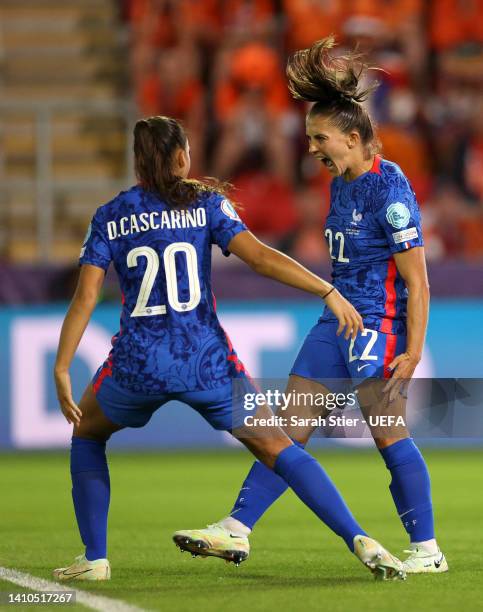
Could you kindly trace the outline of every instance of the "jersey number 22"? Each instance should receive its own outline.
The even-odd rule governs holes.
[[[338,262],[345,263],[349,263],[349,258],[345,258],[344,254],[345,238],[343,233],[339,231],[335,233],[335,237],[330,227],[325,230],[325,235],[327,239],[329,248],[330,257]],[[339,242],[339,247],[337,256],[333,254],[334,239]]]

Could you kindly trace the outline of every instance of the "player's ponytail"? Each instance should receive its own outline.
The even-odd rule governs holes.
[[[361,104],[379,84],[374,83],[365,87],[360,86],[361,78],[368,69],[378,69],[363,62],[363,55],[353,52],[335,57],[331,52],[336,43],[333,35],[314,43],[310,48],[297,51],[288,60],[286,71],[289,89],[292,95],[296,99],[315,103],[310,110],[310,114],[330,116],[335,126],[347,133],[356,129],[359,133],[363,144],[373,154],[379,146],[371,119],[367,111]]]
[[[134,149],[135,171],[141,186],[147,190],[155,192],[169,205],[175,207],[182,207],[192,205],[201,195],[215,192],[225,196],[232,186],[210,178],[203,181],[181,178],[172,173],[172,163],[177,150],[186,148],[187,137],[180,123],[174,119],[162,116],[155,116],[137,121],[134,128]]]

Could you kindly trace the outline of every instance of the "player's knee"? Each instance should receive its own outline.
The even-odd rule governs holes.
[[[313,429],[307,430],[300,428],[296,429],[284,429],[285,432],[291,440],[295,443],[300,446],[306,446],[312,434]]]
[[[378,449],[382,449],[392,445],[399,441],[408,437],[409,437],[409,433],[407,433],[407,434],[395,437],[376,437],[375,436],[374,441]]]
[[[73,436],[76,437],[94,440],[98,442],[107,442],[111,436],[112,432],[106,431],[104,427],[93,419],[90,419],[85,421],[81,420],[81,422],[78,426],[74,426]]]
[[[291,444],[288,438],[285,440],[273,440],[269,438],[263,438],[254,440],[255,444],[252,445],[250,449],[257,458],[258,460],[271,469],[273,469],[277,458],[282,450]]]

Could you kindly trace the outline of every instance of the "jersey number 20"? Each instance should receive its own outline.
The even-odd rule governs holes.
[[[173,309],[178,312],[185,312],[193,309],[200,303],[201,293],[198,272],[197,252],[191,243],[179,242],[168,245],[164,252],[163,258],[166,281],[168,302]],[[162,315],[167,313],[166,305],[157,305],[146,307],[159,269],[159,256],[155,250],[147,246],[133,248],[127,255],[127,267],[136,267],[138,257],[146,257],[146,268],[135,307],[131,315],[132,317]],[[175,257],[177,253],[184,253],[186,258],[186,266],[189,284],[189,302],[179,302]]]

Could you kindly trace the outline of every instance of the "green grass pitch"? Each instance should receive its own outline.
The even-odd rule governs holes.
[[[109,556],[112,567],[112,581],[104,583],[75,582],[78,588],[129,602],[150,610],[196,610],[216,611],[327,610],[334,612],[359,609],[376,611],[481,610],[483,605],[482,509],[483,490],[481,478],[482,450],[426,450],[432,480],[438,538],[451,566],[449,574],[410,576],[405,583],[380,583],[347,551],[346,546],[313,516],[290,491],[263,517],[251,538],[252,548],[251,558],[238,568],[217,559],[192,558],[188,553],[181,554],[170,540],[175,529],[201,527],[226,515],[251,462],[250,455],[241,451],[173,453],[112,453],[110,457],[112,495],[109,534]],[[50,578],[51,569],[67,563],[82,551],[71,504],[68,453],[5,454],[0,456],[0,564],[43,578]],[[407,543],[388,491],[388,474],[376,451],[317,451],[316,455],[339,487],[355,515],[368,532],[400,556]],[[0,580],[0,591],[23,590]],[[78,606],[42,606],[41,609],[82,609]]]

